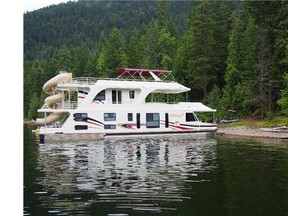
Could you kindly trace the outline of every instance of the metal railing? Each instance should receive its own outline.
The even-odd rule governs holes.
[[[95,84],[98,80],[107,80],[124,81],[137,81],[154,82],[176,82],[175,78],[171,75],[173,78],[170,80],[165,78],[159,81],[157,81],[152,78],[145,78],[144,80],[139,77],[126,77],[120,76],[116,78],[106,78],[88,77],[79,77],[73,78],[73,83],[76,84],[87,85],[91,85]]]
[[[105,78],[89,77],[75,77],[77,78],[73,78],[73,83],[76,84],[91,85],[95,84],[98,80],[116,80],[113,78]]]
[[[64,103],[62,103],[62,108],[65,109],[76,109],[78,105],[78,102],[76,101],[69,101],[71,102],[67,101],[64,101]]]

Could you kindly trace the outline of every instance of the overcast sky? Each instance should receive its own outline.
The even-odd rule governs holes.
[[[28,12],[42,8],[50,5],[55,4],[55,5],[61,3],[70,1],[68,0],[24,0],[24,8],[23,12],[27,12],[28,10]]]

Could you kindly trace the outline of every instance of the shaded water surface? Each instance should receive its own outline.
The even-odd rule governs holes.
[[[218,139],[201,136],[194,137],[188,136],[117,138],[94,141],[86,141],[49,143],[39,145],[34,142],[30,131],[25,129],[24,152],[24,215],[94,215],[105,216],[110,214],[135,216],[140,215],[179,215],[183,216],[198,215],[288,215],[288,144],[281,142],[226,139]]]

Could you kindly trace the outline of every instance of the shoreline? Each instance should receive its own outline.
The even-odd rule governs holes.
[[[224,126],[226,127],[218,127],[216,134],[218,136],[232,136],[239,137],[256,138],[275,139],[287,140],[288,142],[288,132],[275,132],[263,131],[264,128],[252,126],[241,126],[229,127]]]

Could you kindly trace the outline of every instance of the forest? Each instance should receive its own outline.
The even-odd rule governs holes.
[[[217,110],[217,118],[224,118],[228,110],[236,110],[238,117],[244,118],[253,116],[263,118],[277,115],[288,116],[288,1],[282,1],[147,1],[86,1],[80,0],[76,2],[70,2],[51,6],[24,14],[24,118],[31,119],[37,117],[37,110],[41,107],[46,96],[42,89],[43,84],[62,70],[72,72],[74,77],[115,77],[115,70],[120,67],[124,67],[172,70],[176,81],[192,89],[188,96],[190,101],[200,101]]]

